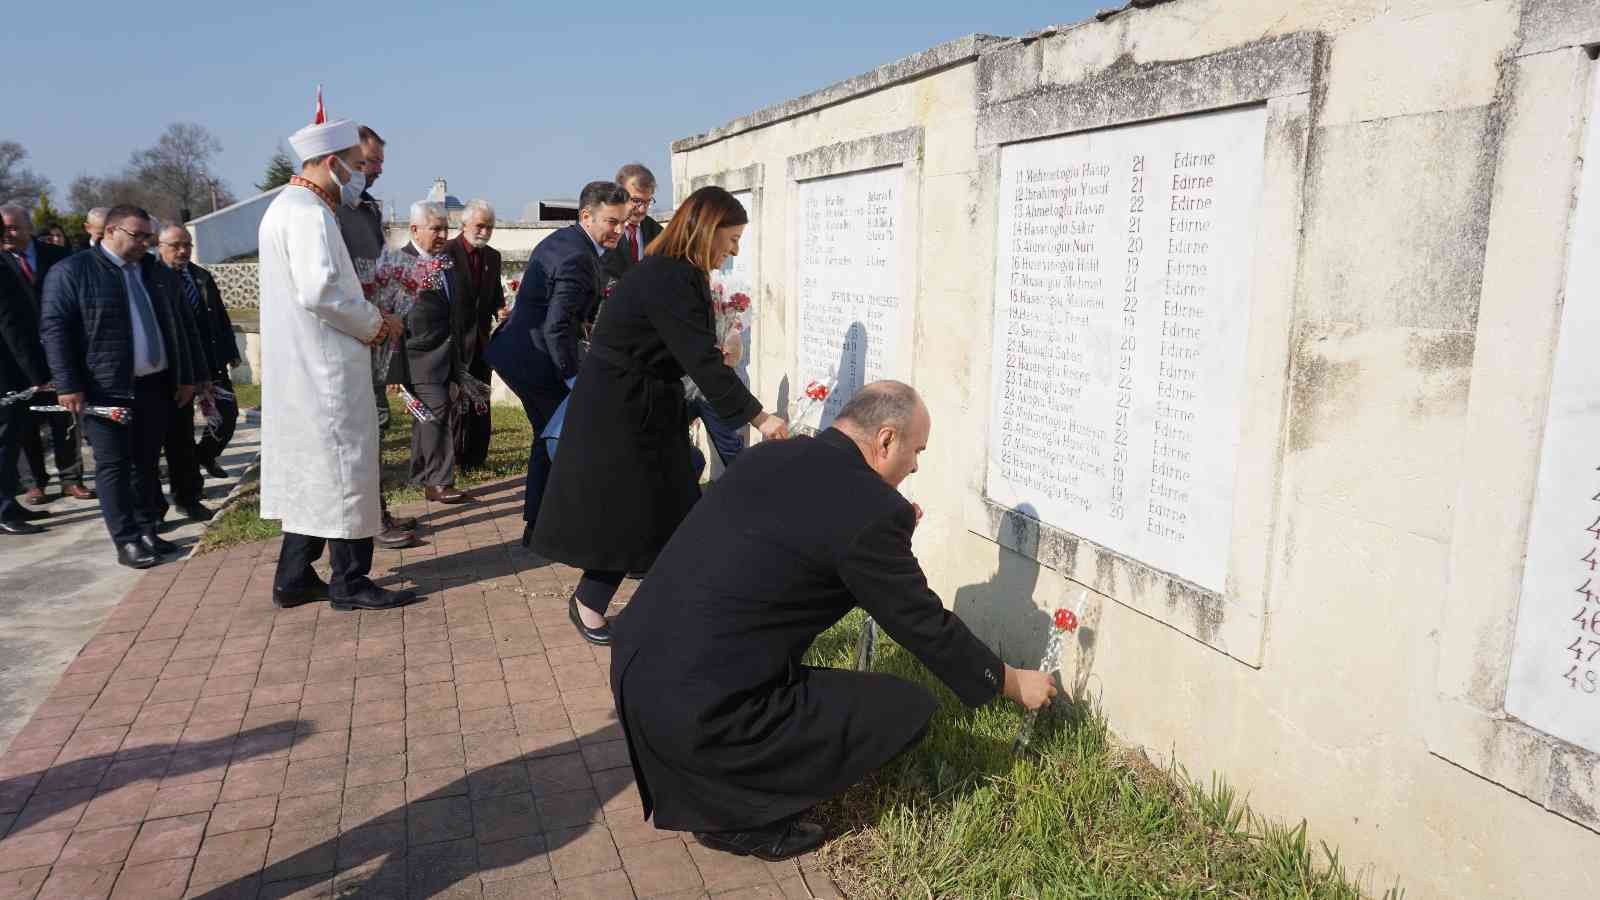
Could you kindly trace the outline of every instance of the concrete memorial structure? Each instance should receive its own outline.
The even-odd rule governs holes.
[[[933,439],[904,491],[927,511],[914,540],[935,589],[1012,664],[1037,664],[1053,608],[1083,606],[1083,623],[1061,666],[1064,686],[1099,703],[1119,738],[1196,773],[1221,772],[1269,816],[1307,821],[1377,893],[1400,877],[1409,896],[1458,898],[1592,896],[1600,889],[1591,861],[1600,848],[1600,443],[1600,288],[1600,4],[1579,0],[1433,0],[1420,4],[1175,0],[1146,3],[1016,38],[970,35],[675,142],[672,180],[679,199],[706,182],[751,193],[757,277],[752,382],[767,403],[789,401],[810,378],[898,377],[917,385],[933,412]]]

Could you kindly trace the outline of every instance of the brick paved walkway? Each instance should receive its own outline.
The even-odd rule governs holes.
[[[581,642],[568,620],[566,603],[576,572],[539,561],[520,549],[520,480],[477,489],[472,505],[424,509],[424,547],[378,554],[374,574],[382,585],[415,587],[426,599],[400,613],[338,613],[321,603],[281,612],[269,600],[276,543],[252,545],[152,569],[118,605],[0,761],[0,898],[35,898],[476,897],[836,897],[814,860],[771,865],[713,852],[644,823],[607,685],[608,652]]]

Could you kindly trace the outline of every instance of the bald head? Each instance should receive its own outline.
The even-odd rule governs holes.
[[[917,457],[926,447],[931,427],[931,416],[917,392],[908,385],[897,381],[885,380],[864,385],[851,399],[836,417],[833,426],[853,440],[861,450],[868,465],[890,484],[896,486],[917,470]]]
[[[168,225],[160,230],[158,252],[163,262],[170,267],[178,268],[190,262],[193,246],[192,239],[186,228],[176,225]]]

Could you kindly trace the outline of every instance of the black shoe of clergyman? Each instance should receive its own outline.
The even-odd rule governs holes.
[[[394,517],[385,509],[382,520],[384,531],[392,530],[405,532],[417,530],[418,519],[412,516],[404,517]]]
[[[208,521],[212,519],[214,515],[213,511],[201,502],[197,501],[180,507],[188,519],[197,522]]]
[[[10,521],[20,521],[31,522],[51,517],[51,512],[46,509],[28,509],[18,504],[14,512],[14,518]]]
[[[283,609],[293,608],[308,603],[328,599],[328,585],[313,574],[309,579],[294,587],[284,588],[275,587],[273,593],[274,606]]]
[[[117,549],[118,555],[118,563],[124,566],[137,569],[144,569],[156,565],[159,561],[158,556],[144,546],[142,542],[129,542],[118,545]]]
[[[794,819],[767,828],[738,832],[695,832],[694,837],[702,846],[740,856],[751,855],[768,862],[779,862],[810,852],[825,843],[825,833],[819,825]]]
[[[158,536],[155,532],[151,531],[141,536],[140,542],[145,549],[158,556],[173,553],[180,549],[177,545]]]
[[[373,586],[369,586],[349,597],[343,598],[332,598],[331,603],[332,608],[337,611],[370,610],[382,610],[402,607],[416,601],[416,595],[409,591],[391,591]]]
[[[230,477],[229,473],[214,459],[202,461],[200,465],[209,476],[219,479],[226,479]]]
[[[577,629],[581,637],[590,643],[601,646],[609,646],[612,642],[613,634],[609,623],[598,628],[590,628],[584,624],[579,614],[579,605],[575,595],[569,599],[569,615],[572,622]]]
[[[400,549],[412,546],[416,543],[416,536],[413,531],[394,528],[387,528],[375,536],[374,540],[377,545],[386,549]]]
[[[0,533],[15,535],[31,535],[46,532],[45,528],[23,519],[16,519],[0,520]]]

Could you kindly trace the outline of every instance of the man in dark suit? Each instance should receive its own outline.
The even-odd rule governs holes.
[[[87,405],[130,407],[132,422],[118,423],[91,415],[82,416],[84,431],[96,454],[95,482],[105,520],[122,565],[144,569],[178,548],[156,535],[160,512],[159,453],[170,415],[191,400],[198,377],[189,342],[177,315],[182,292],[173,273],[145,252],[157,239],[148,212],[122,204],[107,211],[105,236],[98,246],[58,263],[44,284],[41,336],[61,405],[78,414]]]
[[[465,288],[446,251],[449,225],[445,208],[439,203],[419,202],[412,205],[410,219],[411,242],[402,250],[407,255],[439,263],[430,286],[420,291],[406,316],[405,355],[413,393],[434,415],[432,422],[412,421],[411,481],[423,487],[426,499],[445,504],[463,503],[467,497],[453,488],[455,476],[455,434],[464,424],[456,411],[465,332],[472,326],[473,314]]]
[[[21,455],[28,469],[24,500],[31,505],[43,505],[51,499],[47,493],[49,475],[45,465],[45,448],[40,432],[43,425],[50,431],[55,464],[63,495],[79,499],[93,499],[94,493],[83,484],[83,465],[78,428],[74,417],[61,414],[32,414],[23,409],[14,424]],[[72,255],[66,249],[38,239],[33,233],[32,221],[27,210],[17,205],[0,206],[0,254],[9,255],[37,319],[39,310],[39,294],[47,274],[54,265]]]
[[[605,254],[605,271],[610,278],[619,280],[635,264],[643,258],[645,248],[662,232],[663,226],[647,214],[653,206],[657,184],[654,174],[642,164],[632,163],[620,167],[615,180],[626,192],[628,197],[627,217],[622,236],[617,246]]]
[[[695,831],[697,841],[713,849],[775,861],[801,854],[823,843],[822,829],[798,819],[809,808],[840,793],[922,739],[939,702],[922,687],[886,674],[805,667],[801,657],[815,638],[858,604],[971,707],[1003,695],[1032,710],[1055,694],[1051,674],[1011,668],[977,638],[931,591],[910,544],[921,511],[895,489],[916,467],[931,427],[929,413],[913,389],[895,381],[864,386],[821,436],[759,443],[706,493],[671,538],[628,606],[612,625],[616,636],[610,677],[644,810],[658,828]]]
[[[232,391],[226,368],[239,360],[227,313],[222,309],[220,294],[209,274],[190,262],[193,244],[189,234],[183,226],[172,225],[161,229],[158,256],[180,283],[183,302],[179,304],[180,318],[191,332],[191,354],[198,364],[196,373],[206,384],[218,384]],[[202,465],[219,478],[228,475],[217,467],[213,450],[202,451],[194,439],[194,402],[174,412],[164,442],[173,501],[192,521],[207,521],[214,513],[201,502],[203,487]],[[217,434],[231,436],[238,414],[234,401],[218,400],[217,411],[222,417]],[[225,336],[218,340],[218,316]]]
[[[0,396],[45,386],[50,380],[49,369],[39,339],[38,309],[23,273],[8,254],[0,254],[0,292]],[[27,511],[15,498],[18,487],[17,454],[19,440],[24,429],[33,426],[33,417],[28,410],[29,400],[20,400],[0,406],[0,534],[19,535],[35,534],[45,530],[29,520],[48,516],[44,511]]]
[[[580,346],[603,298],[601,257],[609,249],[616,247],[626,221],[627,193],[613,182],[599,181],[588,183],[580,193],[580,221],[543,238],[531,255],[509,317],[502,320],[488,344],[487,362],[519,397],[534,431],[525,489],[523,545],[528,546],[550,470],[550,458],[539,436],[575,381],[580,363]]]
[[[462,216],[460,234],[449,242],[448,251],[474,317],[469,328],[464,332],[461,356],[465,371],[486,384],[492,379],[490,369],[484,357],[493,319],[504,306],[505,298],[501,278],[501,254],[489,246],[496,220],[494,208],[486,201],[476,199],[466,202]],[[464,468],[480,467],[486,462],[492,427],[489,410],[479,413],[470,407],[464,415],[460,443],[456,445],[457,463]]]

